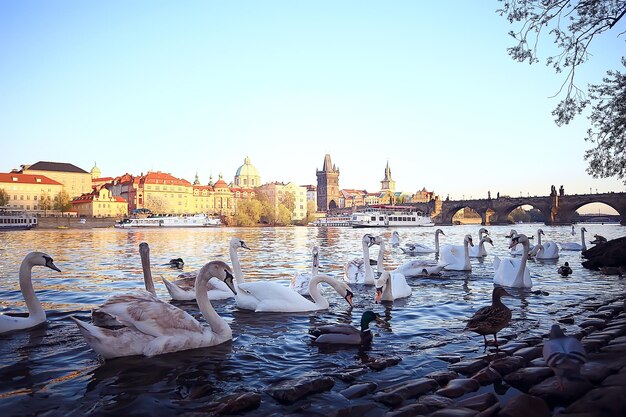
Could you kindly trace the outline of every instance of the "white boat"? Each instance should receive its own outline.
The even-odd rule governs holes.
[[[371,227],[416,227],[423,226],[427,227],[434,226],[433,220],[427,215],[425,215],[414,207],[409,206],[375,205],[368,207],[361,211],[352,214],[351,226],[356,228]]]
[[[318,219],[311,223],[311,225],[319,227],[350,227],[352,219],[352,214],[344,214],[342,215],[331,215]]]
[[[204,214],[197,214],[195,215],[171,216],[158,216],[144,217],[128,218],[115,224],[115,227],[120,228],[145,227],[209,227],[222,225],[219,218],[212,218]]]
[[[37,224],[37,217],[31,215],[25,211],[11,210],[0,209],[0,230],[24,230],[34,228]]]

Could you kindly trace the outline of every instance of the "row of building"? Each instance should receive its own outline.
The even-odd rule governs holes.
[[[396,192],[388,162],[380,191],[371,194],[364,190],[339,188],[339,170],[331,161],[330,155],[326,155],[321,170],[317,170],[317,185],[297,185],[293,183],[273,182],[263,184],[258,170],[247,156],[236,172],[233,181],[226,183],[221,174],[215,183],[211,177],[207,184],[201,184],[197,174],[193,183],[160,171],[152,171],[136,176],[128,173],[115,177],[103,177],[97,164],[88,172],[69,163],[41,161],[31,165],[23,165],[9,173],[0,173],[0,186],[10,198],[6,207],[38,213],[54,210],[63,195],[69,198],[73,212],[80,216],[109,217],[122,217],[140,209],[147,209],[156,213],[179,214],[206,213],[232,216],[237,212],[238,201],[254,198],[258,193],[264,194],[275,206],[284,201],[286,195],[292,194],[292,220],[297,221],[305,218],[311,205],[315,211],[324,211],[368,205],[431,201],[439,198],[425,189],[413,194]]]

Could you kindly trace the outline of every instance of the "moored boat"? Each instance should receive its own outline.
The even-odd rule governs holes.
[[[155,216],[145,217],[127,218],[115,224],[115,227],[120,228],[145,227],[212,227],[221,225],[221,222],[219,218],[212,218],[204,214],[197,214],[195,215],[167,216]]]
[[[427,215],[425,215],[414,207],[410,206],[374,205],[352,214],[351,226],[356,228],[373,227],[418,227],[422,226],[427,227],[434,226],[433,220]]]
[[[347,227],[351,226],[352,216],[351,214],[345,214],[341,215],[331,215],[318,219],[311,223],[311,225],[319,227]]]
[[[24,230],[34,228],[37,224],[37,217],[31,215],[25,211],[0,209],[0,230]]]

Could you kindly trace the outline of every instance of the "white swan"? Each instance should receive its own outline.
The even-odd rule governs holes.
[[[374,285],[374,273],[372,268],[369,264],[369,248],[373,245],[380,241],[370,234],[365,234],[362,239],[362,250],[363,256],[360,258],[356,258],[346,263],[344,270],[344,278],[347,282],[370,285]]]
[[[551,260],[559,258],[559,251],[558,247],[556,243],[551,241],[541,243],[541,236],[546,234],[542,229],[538,229],[537,233],[538,237],[538,242],[529,254],[529,256],[533,257],[540,260]]]
[[[581,233],[581,244],[569,242],[565,243],[560,243],[561,249],[561,250],[576,251],[583,251],[587,249],[585,241],[584,234],[587,231],[585,227],[581,227],[580,231]]]
[[[489,236],[485,236],[480,239],[480,242],[478,246],[473,246],[469,248],[469,256],[472,258],[481,258],[487,256],[488,254],[485,248],[484,249],[485,242],[490,243],[493,247],[493,242],[491,238]]]
[[[319,250],[318,246],[313,246],[312,251],[312,268],[311,273],[299,273],[294,275],[291,280],[289,287],[291,289],[302,295],[307,295],[310,293],[308,291],[309,283],[312,277],[318,275],[319,271]]]
[[[34,290],[32,283],[32,270],[33,266],[44,266],[59,272],[61,270],[53,264],[53,259],[47,254],[40,252],[31,252],[24,257],[19,270],[19,281],[20,289],[24,298],[29,314],[27,317],[18,317],[0,314],[0,333],[4,333],[10,331],[27,329],[38,325],[46,321],[46,314]]]
[[[397,247],[400,243],[400,237],[398,232],[396,231],[395,230],[392,234],[391,238],[389,240],[390,245],[392,245],[392,247]]]
[[[435,231],[435,250],[429,247],[418,243],[413,243],[405,244],[406,248],[400,248],[403,252],[403,253],[411,255],[430,253],[435,253],[437,256],[439,253],[439,234],[446,235],[440,228]]]
[[[514,237],[511,243],[511,247],[518,244],[522,244],[523,248],[523,255],[519,258],[505,258],[501,259],[494,255],[494,260],[493,264],[495,273],[493,282],[498,285],[510,287],[532,288],[532,282],[529,271],[526,266],[529,250],[528,239],[526,235],[521,234]]]
[[[204,326],[186,312],[143,291],[139,297],[129,294],[114,296],[108,299],[99,309],[113,316],[127,327],[114,330],[98,327],[71,317],[76,323],[80,331],[91,348],[106,359],[125,356],[138,355],[153,356],[165,353],[218,345],[232,339],[232,332],[226,321],[219,316],[212,307],[207,295],[207,283],[211,280],[221,279],[235,292],[232,273],[228,265],[220,261],[214,261],[205,265],[198,275],[196,285],[196,299],[201,312],[208,325]],[[151,296],[146,298],[145,293]]]
[[[308,300],[301,295],[287,287],[274,282],[263,281],[243,283],[238,286],[237,304],[238,308],[258,312],[300,312],[324,310],[329,308],[329,302],[320,292],[319,284],[323,282],[327,283],[345,299],[351,307],[353,294],[348,285],[344,282],[323,274],[318,274],[310,280],[308,291],[314,301]]]
[[[463,245],[444,245],[441,249],[439,265],[443,266],[444,270],[468,271],[472,271],[469,254],[469,247],[474,246],[470,235],[469,234],[464,237]]]
[[[393,301],[396,299],[410,297],[412,292],[411,288],[407,283],[404,275],[394,271],[384,271],[381,276],[381,277],[376,280],[376,291],[375,302],[378,303],[381,301]]]

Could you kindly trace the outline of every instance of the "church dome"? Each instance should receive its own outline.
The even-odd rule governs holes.
[[[91,169],[90,173],[93,179],[100,178],[101,178],[101,170],[97,167],[96,163],[94,163],[94,167]]]
[[[244,160],[244,164],[239,167],[236,172],[234,182],[235,186],[247,188],[250,187],[256,187],[261,185],[260,180],[260,176],[259,172],[255,166],[250,163],[250,158],[246,157]]]

